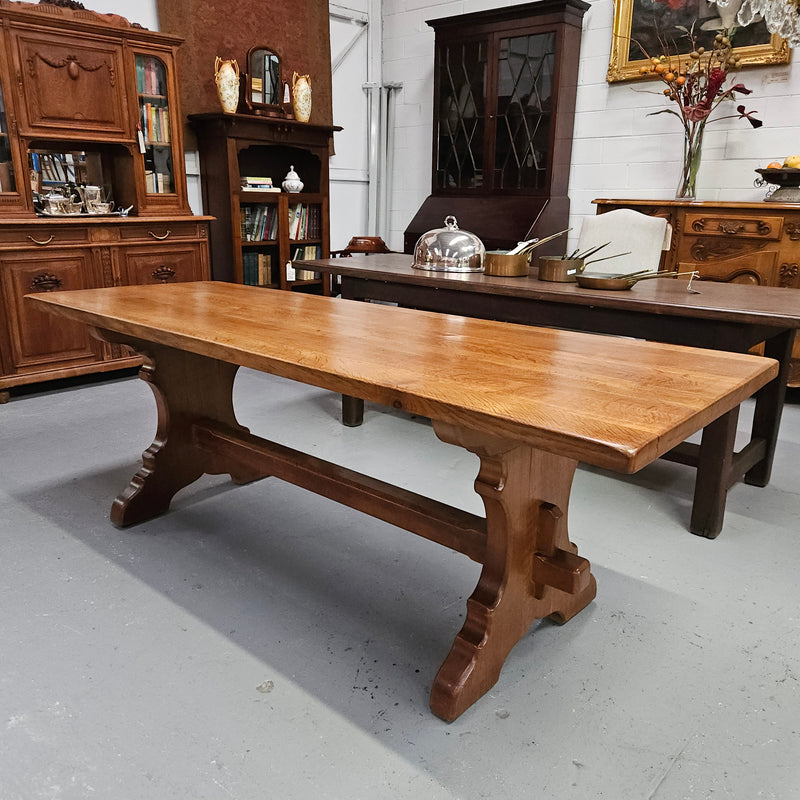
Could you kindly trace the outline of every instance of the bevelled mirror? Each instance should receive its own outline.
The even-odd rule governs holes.
[[[259,114],[285,116],[281,103],[281,88],[280,59],[278,54],[273,50],[264,46],[257,46],[249,50],[247,60],[248,65],[246,101],[247,105],[253,113]]]

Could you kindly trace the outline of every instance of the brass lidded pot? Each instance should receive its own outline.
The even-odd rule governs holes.
[[[420,236],[415,247],[413,268],[446,272],[482,272],[484,267],[485,246],[475,234],[458,229],[456,217],[450,215],[444,221],[445,227],[429,231]]]

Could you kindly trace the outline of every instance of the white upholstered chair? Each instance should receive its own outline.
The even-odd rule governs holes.
[[[585,270],[594,273],[626,273],[649,269],[655,270],[659,268],[662,251],[670,248],[672,227],[665,218],[652,217],[631,209],[616,209],[609,212],[585,218],[582,224],[578,245],[579,252],[610,242],[594,255],[587,257],[587,262],[616,254],[629,253],[618,257],[587,264]]]

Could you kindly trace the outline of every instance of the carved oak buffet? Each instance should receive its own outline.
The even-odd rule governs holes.
[[[10,387],[140,364],[141,359],[120,348],[92,340],[80,325],[54,326],[50,318],[21,302],[26,293],[135,283],[166,282],[203,279],[209,275],[207,217],[192,217],[187,198],[181,117],[174,60],[181,39],[137,27],[120,16],[44,3],[0,2],[0,402],[7,400]],[[41,199],[67,185],[69,195],[82,185],[95,185],[120,208],[130,208],[130,216],[102,212],[47,215],[53,212]]]

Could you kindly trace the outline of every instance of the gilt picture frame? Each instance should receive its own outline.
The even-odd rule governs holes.
[[[667,45],[670,55],[688,57],[688,41],[677,25],[691,30],[693,25],[699,44],[709,49],[717,31],[726,26],[716,5],[705,0],[614,0],[614,12],[610,58],[607,79],[609,83],[614,82],[651,79],[651,76],[641,74],[640,69],[647,64],[647,56],[660,56]],[[762,21],[734,29],[732,36],[735,54],[741,59],[740,66],[773,65],[789,63],[790,49],[786,41],[777,35],[771,35]],[[728,7],[734,11],[739,6],[732,0]]]

